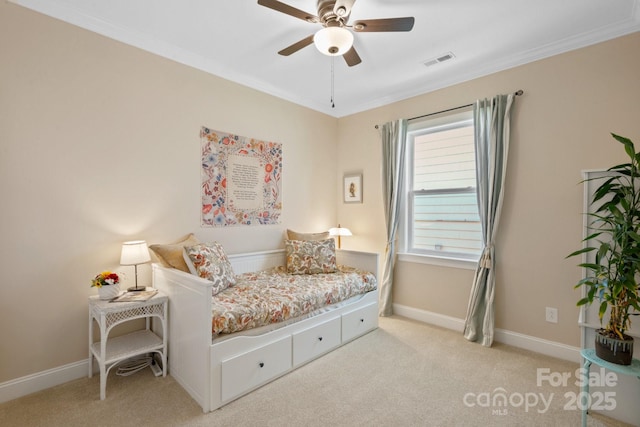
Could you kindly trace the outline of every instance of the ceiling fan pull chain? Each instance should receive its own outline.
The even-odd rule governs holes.
[[[331,59],[331,107],[335,109],[334,96],[334,56],[332,56]]]

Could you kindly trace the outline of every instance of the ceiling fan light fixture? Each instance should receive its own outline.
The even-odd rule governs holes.
[[[339,56],[343,55],[350,50],[353,45],[354,36],[350,31],[341,27],[335,26],[333,27],[327,27],[320,30],[315,34],[313,40],[317,49],[322,53],[329,56]]]

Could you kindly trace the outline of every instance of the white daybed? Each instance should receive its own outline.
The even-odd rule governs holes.
[[[212,319],[211,282],[182,271],[153,264],[153,286],[169,296],[168,357],[168,371],[201,406],[205,413],[211,411],[374,329],[378,327],[378,290],[369,292],[354,302],[323,310],[316,315],[258,335],[237,334],[221,339],[212,339]],[[285,264],[285,250],[270,251],[232,255],[228,257],[236,274],[259,271]],[[355,267],[378,275],[379,254],[345,250],[336,250],[337,264]]]

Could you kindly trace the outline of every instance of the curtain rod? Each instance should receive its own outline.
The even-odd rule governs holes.
[[[427,117],[447,112],[449,112],[473,106],[475,104],[468,104],[466,105],[460,106],[428,114],[414,117],[407,119],[409,121]],[[520,96],[524,94],[524,90],[518,90],[513,94],[516,96]],[[379,125],[375,125],[375,129],[379,129]]]

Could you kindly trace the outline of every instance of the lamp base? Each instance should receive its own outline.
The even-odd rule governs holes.
[[[146,287],[139,287],[135,286],[137,287],[131,287],[126,290],[130,292],[134,292],[145,291],[146,289]]]

